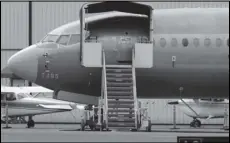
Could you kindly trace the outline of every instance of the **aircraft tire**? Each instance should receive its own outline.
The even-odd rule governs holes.
[[[200,127],[201,127],[201,121],[200,120],[196,120],[195,122],[194,120],[194,127],[197,127],[195,128]]]
[[[33,120],[29,120],[27,123],[27,127],[30,128],[35,126],[35,122]]]
[[[31,127],[34,127],[35,125],[35,124],[34,120],[31,120]]]
[[[151,132],[151,121],[149,119],[148,123],[148,127],[146,127],[146,131],[149,132]]]
[[[85,129],[86,124],[85,123],[83,119],[81,122],[81,131],[84,131]]]
[[[190,123],[190,127],[195,127],[195,121],[193,121]]]

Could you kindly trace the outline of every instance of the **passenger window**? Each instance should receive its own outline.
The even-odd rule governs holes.
[[[204,45],[207,47],[209,47],[211,44],[211,40],[208,38],[207,37],[204,41]]]
[[[161,47],[165,47],[166,45],[166,41],[163,37],[162,39],[161,37],[160,42]]]
[[[195,47],[198,47],[199,45],[199,39],[197,38],[195,38],[193,42]]]
[[[220,38],[217,38],[216,41],[216,45],[217,47],[221,47],[222,42]]]
[[[72,34],[69,42],[68,45],[72,45],[80,42],[80,35],[78,34],[73,34],[73,36]]]
[[[177,39],[176,38],[172,38],[171,45],[174,47],[178,46],[177,45]]]
[[[189,39],[184,38],[183,40],[182,38],[182,43],[184,47],[187,47],[189,43],[188,40]]]
[[[69,40],[69,35],[64,35],[60,36],[60,37],[57,42],[59,44],[63,45],[67,45],[67,44]]]

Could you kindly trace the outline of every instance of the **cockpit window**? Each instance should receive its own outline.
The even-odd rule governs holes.
[[[199,100],[208,101],[212,101],[212,99],[210,98],[208,99],[201,99]]]
[[[27,98],[29,96],[24,93],[20,93],[18,94],[17,95],[17,96],[19,100],[25,98]]]
[[[61,35],[57,42],[59,44],[63,45],[67,45],[67,44],[69,40],[70,35]]]
[[[56,42],[59,36],[60,35],[48,35],[41,41],[44,42]]]
[[[223,102],[225,100],[223,99],[215,99],[212,101],[217,102]]]
[[[80,42],[80,35],[78,34],[73,34],[73,36],[72,34],[68,45],[72,45]]]

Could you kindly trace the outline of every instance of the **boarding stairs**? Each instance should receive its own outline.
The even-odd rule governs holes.
[[[109,129],[138,129],[138,105],[136,93],[136,80],[135,69],[133,64],[127,65],[107,65],[105,59],[105,53],[103,50],[103,62],[102,85],[102,89],[104,89],[104,103],[106,128]],[[133,59],[134,57],[134,51],[133,53]]]

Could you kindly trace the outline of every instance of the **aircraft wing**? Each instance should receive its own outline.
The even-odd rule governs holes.
[[[66,110],[73,110],[73,108],[69,105],[48,105],[40,104],[38,105],[46,109],[53,109]]]
[[[42,93],[40,92],[45,93],[51,93],[54,91],[40,86],[35,86],[27,87],[29,86],[25,87],[15,87],[1,86],[1,92],[12,92],[16,93],[14,92],[27,93]]]
[[[20,89],[23,89],[21,90],[26,91],[30,93],[38,93],[42,92],[43,93],[51,93],[54,91],[40,86],[32,86],[30,87],[20,87]]]
[[[9,87],[1,85],[1,92],[4,93],[13,93],[19,91],[19,88],[17,87]]]

